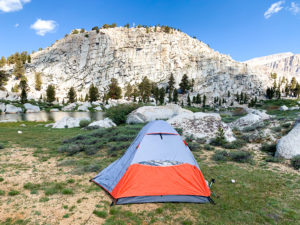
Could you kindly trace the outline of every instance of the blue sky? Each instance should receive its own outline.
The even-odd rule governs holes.
[[[89,30],[94,26],[101,26],[105,23],[111,23],[116,22],[119,27],[127,23],[151,25],[159,24],[168,25],[180,29],[191,36],[195,36],[221,53],[228,54],[235,60],[242,61],[250,58],[288,51],[300,54],[300,0],[273,1],[269,0],[125,0],[84,0],[0,0],[0,55],[8,56],[16,52],[37,50],[39,46],[43,48],[49,46],[57,40],[62,38],[67,33],[76,28],[84,28]]]

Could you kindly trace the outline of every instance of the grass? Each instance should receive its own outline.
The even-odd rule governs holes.
[[[14,190],[10,190],[8,193],[9,196],[15,196],[20,194],[20,191]]]
[[[103,218],[105,224],[225,224],[297,224],[300,219],[300,177],[291,173],[284,173],[279,171],[267,170],[252,163],[242,164],[232,160],[243,161],[245,155],[235,154],[236,150],[227,150],[225,156],[230,158],[231,163],[216,163],[207,158],[203,159],[200,150],[193,153],[206,180],[215,178],[216,182],[211,189],[220,198],[212,197],[217,205],[207,204],[173,203],[155,204],[153,209],[135,210],[146,205],[124,206],[114,206],[110,208],[108,204],[98,203],[101,207],[96,209]],[[102,143],[101,148],[93,155],[89,155],[84,152],[79,152],[71,156],[57,151],[59,146],[70,144],[62,140],[77,141],[82,144],[79,135],[88,136],[90,142],[85,142],[85,146],[94,146],[92,136],[99,134],[77,128],[73,129],[51,129],[36,125],[41,123],[26,123],[27,127],[20,128],[18,123],[14,124],[0,124],[0,142],[9,147],[17,145],[36,149],[36,156],[51,157],[56,155],[58,167],[66,166],[75,169],[71,172],[80,174],[89,171],[99,172],[125,152],[124,146],[131,142],[139,130],[144,125],[123,125],[111,130],[101,131],[97,130],[102,136],[95,136]],[[81,178],[76,176],[76,181],[71,178],[63,182],[24,183],[24,192],[39,191],[42,195],[38,198],[41,203],[50,201],[50,198],[59,199],[63,195],[63,191],[69,189],[78,194],[77,183]],[[104,192],[99,187],[91,183],[82,189],[86,194],[95,191]],[[81,206],[76,204],[76,209],[69,213],[69,206],[66,210],[71,218]],[[211,152],[211,146],[202,144],[201,151]],[[66,200],[60,205],[65,205],[72,195],[67,194],[62,197]],[[6,222],[1,220],[0,224],[16,224],[14,220]],[[22,129],[25,136],[17,136],[16,131]],[[98,194],[92,194],[93,198],[98,198]],[[236,183],[231,183],[231,179],[235,179]],[[2,195],[9,195],[6,191]],[[103,201],[99,195],[99,202]],[[0,185],[5,184],[6,180]]]
[[[99,217],[102,218],[106,218],[107,216],[107,212],[105,211],[94,210],[93,213],[94,214]]]

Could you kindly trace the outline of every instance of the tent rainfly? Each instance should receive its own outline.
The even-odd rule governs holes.
[[[204,203],[210,202],[210,190],[191,151],[189,149],[186,143],[180,136],[174,128],[166,122],[161,120],[150,122],[144,126],[123,156],[111,164],[90,181],[100,186],[112,196],[114,204],[146,203],[153,202],[181,202]]]

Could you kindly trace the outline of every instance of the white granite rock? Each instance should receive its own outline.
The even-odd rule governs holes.
[[[62,110],[63,111],[73,111],[76,107],[77,106],[76,103],[72,103],[70,104],[69,104],[63,107]]]
[[[14,106],[15,105],[8,104],[7,103],[5,112],[9,114],[20,113],[22,113],[23,112],[22,108]]]
[[[177,105],[173,104],[168,104],[164,106],[144,106],[137,109],[130,113],[127,118],[127,123],[144,123],[155,120],[162,119],[169,119],[173,117],[183,113],[192,114],[192,112],[188,110],[184,109]]]
[[[80,121],[83,120],[89,120],[90,122],[90,118],[86,117],[78,118],[69,117],[65,117],[60,120],[54,123],[52,128],[69,128],[80,127]]]
[[[216,137],[220,126],[224,131],[226,140],[230,142],[236,140],[234,136],[230,127],[226,124],[222,122],[219,114],[215,113],[208,113],[198,112],[196,113],[183,113],[172,118],[167,121],[168,123],[177,128],[183,129],[183,135],[189,137],[187,136],[192,136],[195,138],[203,138],[207,140],[207,143],[211,139]]]
[[[115,127],[116,125],[111,119],[107,118],[106,118],[103,120],[95,121],[89,124],[88,126],[95,126],[101,128],[106,128]]]
[[[290,159],[295,156],[298,155],[300,155],[300,122],[299,122],[297,123],[296,123],[292,130],[286,135],[281,138],[277,143],[275,156],[280,157],[287,158],[285,159]]]
[[[50,109],[50,112],[59,112],[59,109],[57,108],[54,108]]]
[[[280,111],[287,111],[289,108],[286,106],[284,105],[280,107]]]
[[[36,106],[29,103],[25,103],[24,106],[26,110],[26,113],[40,112],[40,110],[39,106]]]

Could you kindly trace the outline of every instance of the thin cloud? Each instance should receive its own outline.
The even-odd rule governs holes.
[[[300,12],[300,8],[298,4],[294,2],[291,2],[291,5],[288,9],[291,13],[295,15],[299,13]]]
[[[54,32],[57,26],[57,25],[56,21],[52,20],[47,20],[37,19],[37,21],[33,24],[30,27],[30,28],[35,30],[37,35],[43,36],[47,33],[52,32]]]
[[[15,27],[18,28],[19,26],[18,22],[17,24],[16,22]]]
[[[284,1],[279,1],[274,3],[269,7],[269,9],[264,13],[264,17],[267,19],[269,19],[272,15],[277,13],[284,8],[283,7],[282,5],[284,4]]]
[[[7,13],[10,12],[18,11],[22,9],[23,9],[23,5],[30,2],[32,0],[0,0],[0,11]]]

